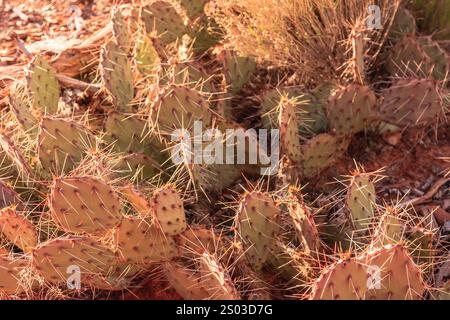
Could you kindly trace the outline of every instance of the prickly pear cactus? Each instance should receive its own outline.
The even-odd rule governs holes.
[[[259,191],[255,191],[247,194],[241,199],[235,222],[237,228],[238,240],[241,240],[245,250],[245,255],[248,261],[255,270],[260,270],[268,260],[271,254],[270,250],[280,229],[278,220],[281,213],[275,202],[270,195]]]
[[[163,233],[167,236],[175,236],[185,231],[187,227],[186,222],[186,218],[182,198],[176,189],[172,186],[166,186],[155,191],[151,200],[152,211],[156,219],[156,222]]]
[[[300,162],[302,158],[299,130],[299,117],[296,113],[297,111],[295,107],[295,104],[288,100],[282,100],[280,103],[279,126],[280,130],[280,142],[283,153],[292,161],[296,163]]]
[[[5,235],[8,240],[15,245],[25,252],[28,252],[37,245],[38,241],[38,236],[36,227],[25,217],[16,211],[14,207],[7,207],[0,210],[0,232]]]
[[[9,185],[6,183],[2,181],[0,181],[0,209],[2,209],[6,207],[13,206],[18,210],[23,210],[24,206],[23,202],[20,198],[19,194]]]
[[[249,80],[251,76],[255,71],[257,66],[255,60],[251,57],[245,57],[237,55],[234,51],[224,50],[222,53],[226,80],[229,87],[229,92],[233,93],[237,93]]]
[[[335,263],[322,270],[321,274],[313,285],[310,299],[315,300],[360,300],[364,299],[367,289],[366,283],[367,281],[367,268],[364,263],[361,262],[356,259],[345,259]]]
[[[29,108],[28,101],[26,94],[24,85],[17,83],[11,88],[11,92],[9,99],[11,110],[14,114],[18,122],[26,133],[34,137],[37,133],[38,121]]]
[[[21,275],[24,270],[29,267],[29,261],[25,259],[15,259],[11,257],[0,255],[0,297],[2,294],[11,295],[20,293],[25,289],[21,285]]]
[[[39,126],[38,145],[38,157],[43,169],[49,173],[59,174],[70,171],[79,163],[86,152],[90,147],[94,146],[94,139],[91,133],[82,125],[75,121],[56,118],[52,118],[44,117],[41,121]]]
[[[400,40],[392,49],[388,58],[386,61],[386,68],[392,76],[399,76],[401,77],[418,75],[423,77],[429,75],[433,67],[433,61],[427,54],[415,37],[407,35]]]
[[[112,9],[111,18],[113,35],[117,45],[126,52],[130,51],[131,45],[131,39],[128,25],[123,16],[120,9],[116,7]]]
[[[204,8],[208,0],[179,0],[179,2],[186,12],[187,16],[191,19],[195,18],[200,15],[204,13]]]
[[[183,256],[193,256],[201,254],[204,252],[214,253],[219,246],[220,241],[212,229],[209,229],[202,226],[190,225],[185,231],[177,236],[176,239],[177,242],[183,252]]]
[[[122,219],[121,204],[118,197],[113,188],[103,181],[97,178],[85,176],[85,177],[56,178],[53,182],[49,199],[49,203],[51,214],[53,219],[62,229],[72,233],[81,234],[85,233],[90,234],[102,235],[120,224]]]
[[[119,152],[130,153],[145,152],[148,147],[145,143],[147,139],[145,139],[147,134],[146,122],[136,117],[137,116],[128,115],[113,111],[109,114],[105,124],[105,129],[106,135],[104,139],[106,143],[110,145]]]
[[[387,207],[383,215],[379,218],[379,222],[375,229],[373,240],[374,245],[378,247],[399,242],[404,238],[405,228],[405,224],[403,220],[398,216],[398,212],[392,208]]]
[[[31,62],[28,71],[27,79],[29,92],[35,109],[43,114],[53,114],[58,111],[58,107],[60,92],[60,86],[56,76],[56,72],[42,56],[36,56]]]
[[[303,139],[304,138],[310,138],[317,134],[325,132],[328,125],[328,121],[326,117],[324,107],[314,95],[303,93],[299,88],[293,87],[289,87],[285,88],[278,88],[270,90],[264,94],[261,104],[261,114],[262,126],[267,129],[278,127],[278,108],[282,99],[288,99],[295,103],[299,120],[299,131]]]
[[[277,273],[291,284],[298,286],[302,286],[309,282],[315,276],[314,271],[314,262],[312,257],[302,251],[302,249],[295,249],[279,241],[278,240],[270,260],[270,264],[275,268],[275,272]]]
[[[353,84],[337,91],[330,99],[327,109],[330,129],[341,135],[352,135],[357,133],[366,129],[375,116],[375,110],[377,102],[374,92],[369,88],[365,86]]]
[[[103,83],[117,109],[121,111],[130,111],[131,109],[130,103],[134,96],[133,75],[132,77],[131,65],[127,57],[127,53],[116,44],[113,42],[108,42],[102,49],[101,54],[100,69]]]
[[[201,256],[199,260],[199,270],[201,275],[202,281],[204,281],[209,285],[205,288],[211,299],[222,300],[239,300],[239,295],[234,285],[230,276],[225,269],[216,258],[212,255],[208,253],[204,252]]]
[[[441,95],[440,95],[438,86],[433,80],[423,79],[414,79],[410,80],[402,79],[394,82],[390,88],[386,89],[383,93],[383,101],[380,108],[381,118],[385,121],[395,125],[404,126],[421,126],[435,122],[442,116],[443,110],[443,104]]]
[[[180,39],[187,32],[186,27],[182,18],[174,7],[169,2],[163,1],[156,1],[142,8],[141,17],[144,23],[147,33],[156,35],[164,44],[168,44]]]
[[[369,286],[366,299],[385,300],[415,300],[421,298],[426,288],[421,270],[414,262],[409,255],[406,249],[401,244],[389,245],[382,248],[367,253],[367,266],[373,270],[372,277],[375,280],[371,286]]]
[[[179,255],[179,248],[172,237],[168,237],[162,233],[157,225],[152,224],[142,218],[126,217],[122,221],[121,225],[117,229],[115,242],[118,248],[120,260],[127,263],[140,264],[147,264],[155,262],[168,260]]]
[[[88,238],[81,237],[77,238],[58,238],[42,243],[35,248],[32,253],[32,265],[43,278],[47,281],[54,284],[63,284],[67,285],[71,281],[70,276],[78,272],[80,276],[80,285],[90,287],[98,285],[100,283],[104,283],[105,277],[109,272],[111,268],[117,264],[117,256],[112,250],[98,241]]]
[[[416,31],[417,26],[416,25],[416,21],[414,17],[409,10],[402,7],[399,7],[396,14],[390,30],[389,39],[394,42],[399,40],[406,34],[414,35]]]
[[[305,177],[310,177],[316,174],[330,166],[338,160],[346,151],[350,142],[347,138],[329,134],[319,134],[307,142],[303,147],[303,155],[301,164],[302,172]]]
[[[135,57],[138,70],[144,75],[152,78],[156,78],[159,71],[161,67],[161,60],[158,53],[149,37],[145,35],[141,35],[136,42],[136,52]]]
[[[152,126],[158,128],[158,130],[162,135],[170,133],[171,135],[173,129],[189,129],[193,127],[195,121],[202,121],[202,127],[208,127],[212,124],[213,116],[212,112],[209,107],[207,99],[198,91],[181,86],[171,85],[163,90],[153,105],[150,114]]]
[[[355,229],[361,231],[366,231],[372,223],[372,219],[374,216],[374,212],[376,204],[376,198],[375,187],[369,174],[360,173],[362,174],[357,174],[351,178],[350,184],[348,188],[346,199],[346,205],[349,211],[351,220]]]

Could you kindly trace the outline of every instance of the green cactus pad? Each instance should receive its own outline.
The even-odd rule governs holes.
[[[130,51],[131,45],[131,39],[128,25],[123,16],[119,8],[115,7],[112,10],[111,18],[113,35],[117,45],[126,52]]]
[[[271,265],[273,266],[278,274],[291,284],[300,286],[304,285],[310,281],[314,274],[313,265],[311,264],[312,258],[300,250],[296,250],[279,241],[278,240],[273,250],[274,252],[270,260]]]
[[[268,260],[271,254],[270,249],[280,229],[278,221],[281,212],[270,195],[260,192],[252,192],[244,196],[240,203],[236,219],[236,224],[239,237],[243,244],[245,251],[245,256],[250,265],[256,270],[260,270]]]
[[[374,233],[373,242],[376,246],[382,246],[397,243],[403,239],[405,229],[404,222],[398,217],[398,213],[392,208],[387,208],[383,214],[380,218],[377,226]]]
[[[349,211],[352,222],[355,230],[366,230],[371,225],[376,203],[376,198],[375,187],[368,174],[358,174],[352,178],[346,196],[346,205]]]
[[[449,57],[445,50],[436,42],[432,40],[431,35],[426,37],[422,37],[418,38],[418,40],[423,49],[433,62],[432,77],[437,80],[446,80],[448,73],[450,70],[449,60],[450,61]]]
[[[424,49],[414,36],[405,36],[393,47],[387,60],[386,61],[386,68],[391,75],[404,77],[409,76],[414,76],[418,75],[422,77],[427,76],[430,74],[433,67],[433,62]]]
[[[39,274],[43,276],[46,281],[56,284],[66,284],[70,282],[71,278],[79,269],[80,272],[80,283],[82,287],[89,286],[95,286],[102,282],[110,271],[117,263],[117,257],[112,250],[98,241],[88,238],[56,238],[43,243],[34,249],[32,253],[32,264]]]
[[[125,52],[116,44],[112,42],[109,42],[103,47],[101,52],[100,67],[102,80],[114,104],[118,110],[125,111],[131,110],[130,103],[134,96],[133,76],[130,63]]]
[[[13,259],[7,256],[0,256],[0,293],[10,295],[22,292],[24,290],[20,284],[21,272],[28,267],[29,263],[27,259]]]
[[[311,177],[335,163],[346,151],[350,142],[347,138],[334,136],[329,134],[319,134],[307,142],[303,147],[303,158],[301,166],[304,177]]]
[[[111,145],[116,150],[120,152],[127,153],[145,152],[150,147],[146,145],[146,136],[148,133],[148,128],[146,128],[146,122],[132,115],[128,115],[117,112],[110,112],[105,123],[105,129],[106,135],[104,139],[106,143]]]
[[[152,211],[156,219],[156,222],[161,231],[167,236],[175,236],[185,231],[187,227],[186,222],[186,217],[183,205],[183,201],[177,190],[172,186],[166,186],[155,191],[152,197],[151,202]]]
[[[375,109],[377,104],[376,97],[373,91],[367,87],[356,84],[352,84],[337,91],[330,99],[327,109],[328,117],[331,131],[332,129],[339,135],[352,135],[365,130],[375,115]]]
[[[96,178],[86,176],[82,177],[59,178],[54,180],[49,200],[49,204],[53,220],[63,229],[69,232],[76,233],[85,233],[99,235],[103,234],[120,224],[122,218],[121,205],[118,196],[110,186],[104,182]]]
[[[6,132],[0,132],[0,146],[7,158],[13,165],[15,170],[24,180],[29,181],[34,178],[35,173],[31,167],[29,163],[22,152],[17,145],[10,137]]]
[[[35,226],[27,219],[16,211],[14,207],[7,207],[0,210],[0,233],[6,236],[9,241],[18,247],[25,252],[28,252],[36,246],[38,242],[38,232]]]
[[[344,260],[341,260],[329,266],[322,271],[318,279],[314,282],[310,299],[315,300],[363,300],[366,293],[367,287],[367,267],[361,262],[356,259],[348,259]]]
[[[33,102],[33,107],[44,114],[53,114],[58,111],[58,107],[60,92],[60,86],[56,76],[55,70],[40,56],[36,56],[31,62],[29,68],[27,79],[29,91]]]
[[[421,298],[425,290],[425,285],[421,271],[408,254],[407,250],[401,245],[389,245],[382,248],[367,253],[367,265],[375,268],[379,268],[381,281],[379,288],[369,288],[366,298],[373,300],[415,300]]]
[[[385,121],[392,124],[402,126],[420,126],[432,123],[439,119],[443,112],[443,104],[438,85],[432,80],[424,79],[403,80],[403,79],[395,81],[392,86],[383,92],[383,102],[380,108],[381,118]]]
[[[35,136],[37,133],[38,121],[29,108],[28,103],[28,99],[26,96],[25,88],[21,84],[17,83],[11,87],[11,93],[9,99],[11,110],[22,127],[25,132],[31,136]]]
[[[156,78],[157,74],[161,67],[161,60],[159,56],[158,52],[155,48],[151,39],[145,35],[141,35],[136,42],[136,57],[135,57],[138,69],[143,75]]]
[[[152,178],[163,173],[162,169],[159,163],[146,154],[138,153],[133,153],[125,156],[121,158],[117,165],[113,167],[114,172],[119,176],[124,177],[129,177],[138,178],[138,180],[147,180]]]
[[[213,47],[220,42],[221,38],[221,30],[219,26],[215,20],[208,16],[205,15],[201,16],[194,22],[193,31],[190,36],[194,39],[193,48],[194,52],[201,53],[206,51]]]
[[[153,105],[150,114],[152,125],[158,128],[161,134],[171,134],[174,129],[189,129],[194,125],[194,121],[202,121],[203,127],[209,127],[212,122],[213,116],[212,112],[209,108],[209,103],[202,94],[195,90],[181,86],[171,85],[163,90],[163,91]]]
[[[296,102],[295,103],[299,120],[299,131],[302,138],[309,138],[316,134],[325,132],[327,128],[327,121],[323,105],[319,103],[317,98],[313,95],[305,94],[298,88],[294,87],[289,87],[285,88],[280,88],[269,90],[263,97],[261,108],[262,126],[267,129],[278,127],[278,114],[277,109],[283,97]]]
[[[243,57],[238,55],[232,51],[224,50],[223,55],[223,59],[225,75],[227,81],[227,85],[229,85],[229,92],[234,94],[241,90],[244,85],[248,82],[251,76],[256,70],[257,65],[254,59],[250,57]]]
[[[296,163],[300,162],[302,158],[301,148],[300,144],[299,125],[300,121],[296,112],[295,104],[288,100],[287,101],[283,100],[280,104],[279,124],[280,132],[280,142],[283,153],[292,161]]]
[[[142,10],[141,16],[148,34],[155,33],[164,44],[168,44],[180,39],[185,34],[187,30],[182,18],[171,4],[165,1],[156,1],[149,5],[143,7]]]
[[[204,13],[204,8],[206,4],[209,0],[179,0],[180,5],[183,7],[186,12],[187,16],[191,19],[195,18],[200,15]]]
[[[320,240],[318,230],[313,218],[310,213],[308,208],[302,203],[295,199],[292,195],[288,200],[288,213],[292,220],[299,242],[303,244],[304,250],[307,253],[314,252],[318,252],[320,245]]]
[[[62,119],[44,117],[41,121],[39,128],[38,143],[38,156],[43,169],[47,172],[58,174],[72,170],[81,160],[85,154],[87,149],[94,145],[94,139],[91,133],[84,127],[75,121]]]
[[[389,39],[394,42],[398,41],[405,35],[409,34],[414,35],[416,31],[416,21],[414,17],[409,10],[405,9],[406,8],[399,7],[397,11],[396,15],[391,27],[389,35]]]
[[[165,236],[156,225],[153,225],[141,218],[126,217],[123,220],[117,231],[116,240],[120,258],[127,263],[144,264],[168,260],[179,255],[179,249],[174,240],[170,237]]]

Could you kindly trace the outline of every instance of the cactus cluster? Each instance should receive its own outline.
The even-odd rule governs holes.
[[[114,297],[117,292],[131,291],[149,279],[157,279],[183,299],[269,299],[297,297],[303,299],[399,299],[446,298],[450,294],[448,280],[435,289],[436,257],[448,245],[440,241],[437,230],[400,205],[388,205],[377,195],[380,172],[367,172],[359,166],[347,176],[336,175],[316,190],[321,174],[345,157],[354,140],[368,133],[379,134],[387,124],[399,130],[432,126],[445,117],[447,81],[450,60],[447,53],[434,38],[419,33],[413,12],[402,6],[391,15],[386,39],[378,49],[379,60],[366,58],[373,48],[369,44],[380,38],[359,28],[358,20],[346,30],[348,48],[335,48],[340,58],[352,56],[339,70],[341,77],[330,79],[324,75],[306,80],[288,65],[274,68],[255,56],[244,55],[220,34],[228,32],[218,21],[222,13],[213,0],[159,0],[146,3],[130,13],[121,6],[113,7],[110,16],[111,30],[97,54],[96,76],[86,87],[99,87],[88,106],[77,107],[60,98],[66,87],[45,55],[36,54],[26,68],[26,78],[11,85],[8,108],[0,129],[0,296],[18,299],[63,291],[57,298]],[[222,147],[212,152],[210,144],[217,132],[244,131],[253,127],[279,131],[280,155],[276,175],[258,176],[262,158],[275,154],[274,144],[261,152],[256,163],[239,162],[233,153],[234,163],[223,163],[230,155]],[[254,156],[249,145],[262,140],[260,131],[244,141],[246,161]],[[218,163],[200,162],[198,153],[213,153]],[[292,35],[293,44],[308,40]],[[182,161],[172,162],[174,150]],[[234,152],[243,146],[233,141]],[[79,286],[69,282],[79,276]],[[201,121],[200,134],[194,122]],[[319,61],[322,66],[333,62]]]

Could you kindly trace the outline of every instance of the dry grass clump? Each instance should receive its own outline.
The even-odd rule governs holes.
[[[363,40],[365,65],[370,66],[376,58],[385,39],[400,2],[399,0],[265,0],[262,4],[261,0],[217,0],[217,19],[225,31],[227,38],[235,49],[239,52],[246,55],[253,55],[268,61],[276,65],[295,69],[303,82],[310,79],[318,81],[347,78],[349,74],[355,79],[359,79],[358,75],[348,71],[348,66],[354,63],[354,38],[356,33]],[[380,7],[381,29],[367,28],[372,18],[369,7],[374,4]]]

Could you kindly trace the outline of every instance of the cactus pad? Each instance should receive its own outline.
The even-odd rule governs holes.
[[[257,270],[261,269],[267,261],[270,256],[270,248],[274,241],[280,229],[278,222],[280,214],[280,210],[270,195],[260,192],[253,192],[244,196],[240,203],[236,220],[236,224],[238,229],[238,233],[245,249],[245,255],[249,263]]]
[[[37,132],[38,121],[29,108],[28,104],[28,100],[25,93],[25,89],[20,84],[16,83],[16,84],[12,86],[11,93],[9,99],[11,110],[14,114],[18,122],[22,127],[25,132],[31,135],[35,135]]]
[[[38,155],[41,164],[45,171],[59,174],[73,169],[81,160],[84,155],[86,150],[93,145],[93,137],[87,129],[75,121],[45,117],[41,121],[40,126],[40,130],[38,138]]]
[[[94,286],[100,282],[103,282],[104,277],[117,262],[117,257],[113,251],[99,242],[88,238],[57,238],[41,244],[32,251],[32,263],[34,267],[48,282],[58,284],[67,284],[73,271],[79,268],[80,272],[80,280],[82,287],[87,286]]]
[[[144,75],[151,77],[156,77],[161,65],[161,60],[158,54],[158,52],[155,48],[150,38],[145,35],[141,35],[136,42],[136,61],[138,70]]]
[[[202,121],[204,127],[209,127],[212,122],[213,115],[209,107],[209,103],[198,91],[181,86],[172,85],[166,88],[158,98],[152,107],[151,113],[151,118],[152,124],[158,128],[161,133],[163,133],[167,130],[171,133],[174,128],[182,129],[181,128],[187,129],[192,127],[195,121]]]
[[[126,111],[130,110],[130,103],[134,96],[133,75],[132,77],[131,65],[127,57],[127,54],[116,44],[112,42],[109,42],[102,48],[101,55],[100,69],[103,82],[107,90],[111,97],[114,104],[118,110]]]
[[[179,249],[174,240],[170,237],[165,236],[156,225],[149,224],[149,223],[141,218],[135,218],[127,217],[123,219],[117,231],[116,237],[116,241],[121,259],[127,263],[146,264],[161,261],[168,260],[179,255]]]
[[[60,227],[69,232],[77,233],[104,234],[109,230],[120,224],[122,218],[121,205],[118,196],[110,186],[104,182],[96,178],[85,176],[87,177],[81,177],[59,178],[54,180],[51,191],[49,202],[52,218]]]
[[[58,111],[58,107],[60,91],[60,86],[56,76],[55,70],[40,56],[37,56],[31,61],[27,78],[29,89],[33,103],[33,107],[44,114],[53,114]]]
[[[280,139],[281,147],[283,151],[289,159],[295,163],[300,162],[302,156],[301,151],[299,129],[300,126],[298,116],[296,112],[295,104],[288,100],[289,101],[281,101],[280,106],[279,124],[280,132]]]
[[[141,16],[146,28],[147,33],[156,33],[156,34],[164,44],[168,44],[180,39],[186,32],[186,27],[181,16],[180,16],[175,8],[169,3],[165,1],[156,1],[149,5],[143,7],[142,10]]]
[[[113,35],[117,45],[126,52],[130,51],[131,45],[131,41],[128,26],[119,8],[116,7],[112,9],[112,13],[111,18]]]
[[[182,200],[177,190],[171,186],[163,187],[155,191],[151,200],[152,211],[156,219],[156,222],[162,231],[167,236],[174,236],[183,232],[186,230],[186,218]]]
[[[27,260],[23,259],[12,259],[6,256],[0,256],[0,293],[11,294],[19,293],[23,291],[20,285],[21,271],[28,267],[29,264]]]
[[[443,113],[443,104],[437,84],[434,81],[425,79],[399,80],[394,82],[392,86],[384,91],[383,96],[384,100],[380,108],[382,120],[395,125],[406,126],[420,126],[432,123],[438,119]]]
[[[13,207],[7,207],[0,210],[0,233],[4,234],[8,240],[21,249],[25,252],[28,252],[36,246],[38,242],[38,236],[36,227],[28,220],[23,216],[18,213]]]
[[[367,272],[364,264],[355,259],[348,259],[346,260],[341,260],[333,264],[322,271],[320,276],[313,285],[311,296],[311,300],[363,300],[366,293]]]
[[[352,135],[366,129],[368,125],[375,115],[376,99],[375,94],[368,87],[355,84],[352,84],[336,92],[330,99],[328,107],[328,117],[330,124],[330,129],[335,131],[338,135]]]
[[[255,60],[250,57],[243,57],[238,55],[232,51],[226,50],[223,52],[224,60],[224,66],[226,79],[229,86],[229,91],[232,93],[237,93],[249,80],[251,76],[255,71],[257,66]]]
[[[334,136],[329,134],[319,134],[307,142],[303,147],[303,157],[301,165],[303,174],[306,177],[311,177],[335,163],[346,151],[350,142],[347,138]]]
[[[192,19],[204,13],[204,8],[208,0],[179,0],[180,3],[186,12],[187,16],[191,19]]]
[[[22,201],[16,191],[7,184],[4,182],[0,181],[0,209],[13,205],[19,210],[23,209],[24,205]]]
[[[352,223],[356,230],[366,230],[371,225],[372,221],[371,221],[374,216],[374,211],[376,204],[376,196],[374,184],[371,180],[370,175],[366,174],[358,174],[352,178],[347,192],[346,201],[346,205],[349,211]]]
[[[380,270],[381,281],[380,288],[368,289],[366,299],[385,300],[413,300],[421,298],[425,290],[425,284],[423,280],[422,272],[409,256],[406,249],[402,245],[388,246],[375,250],[367,254],[367,265],[378,267]]]
[[[111,112],[108,117],[105,124],[105,130],[107,134],[104,139],[106,143],[110,144],[115,150],[126,153],[144,152],[148,148],[145,144],[146,140],[145,138],[146,132],[146,123],[145,121],[133,116],[129,116],[116,112]]]

